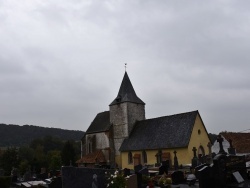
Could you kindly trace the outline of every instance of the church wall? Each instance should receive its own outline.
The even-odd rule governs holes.
[[[110,106],[110,121],[113,127],[113,135],[115,151],[115,156],[120,155],[119,149],[124,139],[124,138],[128,136],[128,130],[127,126],[128,122],[127,113],[127,104],[125,103],[121,103],[119,104]]]
[[[126,102],[110,106],[110,121],[113,126],[113,134],[115,151],[116,159],[118,166],[122,166],[121,165],[119,154],[120,155],[119,149],[124,139],[124,138],[128,137],[129,134],[132,129],[134,124],[137,120],[141,120],[145,119],[145,109],[144,105],[127,102]]]
[[[128,103],[128,132],[130,133],[136,121],[144,120],[145,118],[145,105],[142,104]]]
[[[172,148],[170,149],[162,149],[162,153],[170,153],[171,163],[173,166],[174,164],[174,153],[172,152],[176,151],[177,152],[176,155],[178,159],[178,164],[180,165],[191,164],[191,162],[192,158],[188,157],[187,156],[188,148]],[[156,155],[158,152],[158,150],[146,150],[147,156],[147,165],[155,165],[155,163],[157,163]],[[134,168],[134,164],[128,164],[128,152],[122,152],[121,156],[122,160],[122,168],[127,168],[132,169]],[[140,154],[142,157],[142,151],[132,151],[132,156],[136,155],[134,154]],[[143,162],[142,163],[142,165],[144,165]],[[143,161],[142,159],[140,160]]]
[[[204,147],[205,155],[208,155],[209,151],[207,146],[208,144],[209,141],[210,143],[209,137],[206,131],[203,123],[200,116],[198,115],[197,115],[193,129],[190,140],[188,148],[188,152],[187,154],[189,158],[193,158],[193,150],[192,152],[193,147],[196,147],[197,151],[196,153],[198,158],[198,151],[200,146]]]
[[[92,136],[95,135],[95,148],[92,149],[104,149],[109,147],[109,139],[106,133],[105,135],[105,132],[100,132],[102,133],[98,133],[88,134],[86,136],[86,142],[88,142],[88,138],[90,137],[94,137]]]

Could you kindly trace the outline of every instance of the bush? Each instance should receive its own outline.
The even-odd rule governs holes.
[[[0,179],[0,187],[3,188],[10,188],[11,182],[11,176],[1,176]]]

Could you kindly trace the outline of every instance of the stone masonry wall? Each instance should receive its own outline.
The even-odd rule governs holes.
[[[141,120],[145,119],[145,109],[144,105],[126,102],[116,105],[114,105],[110,106],[110,121],[113,126],[113,134],[115,150],[116,155],[120,155],[119,149],[124,139],[124,138],[128,137],[130,132],[132,129],[134,124],[137,120]]]

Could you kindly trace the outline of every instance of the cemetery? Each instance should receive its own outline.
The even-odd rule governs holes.
[[[219,135],[216,142],[219,143],[220,148],[218,153],[214,154],[211,153],[211,143],[208,144],[209,150],[209,154],[203,157],[197,156],[197,149],[193,146],[193,157],[189,165],[185,165],[179,164],[178,158],[178,154],[175,150],[173,164],[169,165],[169,161],[162,161],[160,165],[148,165],[136,164],[133,169],[125,168],[113,168],[110,166],[97,164],[93,167],[81,167],[65,166],[61,168],[61,171],[50,172],[51,178],[44,172],[35,176],[30,173],[26,174],[23,180],[18,179],[14,168],[11,177],[0,177],[1,186],[14,188],[15,187],[65,188],[80,188],[84,187],[89,188],[103,188],[107,187],[130,188],[151,188],[155,187],[166,188],[183,188],[187,187],[212,188],[227,188],[250,187],[249,167],[246,167],[246,157],[243,155],[237,155],[231,139],[229,148],[223,148],[223,138]],[[4,173],[0,171],[2,175]]]
[[[197,157],[197,149],[193,147],[193,158],[190,166],[178,165],[178,159],[175,151],[175,157],[174,164],[170,167],[168,161],[163,161],[159,167],[155,167],[139,164],[134,166],[134,169],[109,169],[105,168],[65,167],[62,168],[62,187],[69,187],[73,188],[86,187],[96,187],[100,188],[107,187],[116,187],[139,188],[162,187],[166,188],[170,187],[174,188],[181,187],[219,188],[250,187],[249,173],[247,173],[246,160],[244,155],[236,155],[231,141],[230,147],[226,148],[229,154],[225,151],[222,145],[223,138],[219,134],[217,141],[220,146],[220,151],[213,156],[210,149],[210,154],[202,158]],[[211,147],[210,143],[207,147]]]

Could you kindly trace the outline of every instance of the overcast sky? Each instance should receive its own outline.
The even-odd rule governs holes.
[[[207,1],[161,0],[156,1],[142,0],[54,0],[50,1],[38,0],[0,0],[0,123],[21,125],[25,124],[74,130],[86,131],[97,113],[109,110],[109,105],[116,97],[125,71],[124,64],[127,63],[127,72],[137,94],[146,104],[146,119],[198,110],[209,133],[218,133],[224,130],[238,132],[250,129],[250,43],[250,1],[212,0]]]

